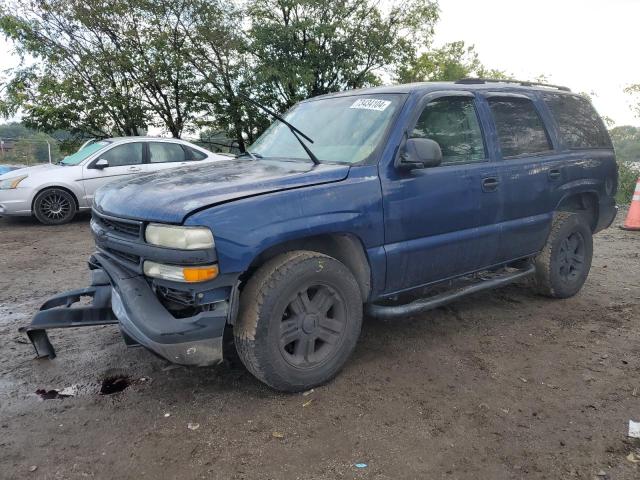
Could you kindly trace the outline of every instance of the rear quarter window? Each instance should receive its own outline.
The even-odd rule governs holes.
[[[603,122],[589,101],[581,96],[561,94],[545,94],[544,100],[556,121],[560,139],[564,145],[571,149],[608,148],[612,148],[611,141]]]

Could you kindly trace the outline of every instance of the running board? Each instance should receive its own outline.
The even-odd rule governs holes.
[[[367,310],[367,314],[372,317],[380,319],[390,319],[402,316],[412,315],[436,308],[465,296],[478,292],[489,289],[497,288],[533,274],[536,266],[530,265],[527,269],[506,274],[485,280],[480,280],[476,283],[429,297],[416,300],[408,304],[388,306],[373,304],[368,305]]]

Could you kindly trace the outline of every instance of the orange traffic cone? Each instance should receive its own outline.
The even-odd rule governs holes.
[[[628,213],[624,224],[622,228],[626,230],[640,230],[640,177],[637,182]]]

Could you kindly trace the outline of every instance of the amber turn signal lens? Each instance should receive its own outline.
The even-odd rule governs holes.
[[[213,266],[199,267],[187,267],[183,268],[183,276],[185,281],[190,283],[207,281],[215,278],[218,276],[219,270],[217,265],[211,265]]]

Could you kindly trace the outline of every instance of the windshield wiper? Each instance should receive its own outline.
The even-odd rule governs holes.
[[[320,161],[315,155],[307,146],[300,137],[300,136],[307,140],[313,144],[313,140],[297,128],[282,117],[257,101],[244,94],[239,94],[239,96],[261,109],[288,127],[315,165],[319,165]]]

